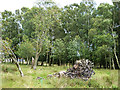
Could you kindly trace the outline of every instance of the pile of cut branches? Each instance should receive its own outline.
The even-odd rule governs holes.
[[[72,78],[70,79],[75,78],[82,78],[84,80],[89,80],[87,79],[91,78],[91,76],[95,74],[95,73],[92,68],[93,68],[94,65],[93,64],[90,60],[86,59],[87,60],[83,59],[82,60],[78,60],[74,63],[76,64],[71,68],[67,69],[66,73],[65,74],[66,76]]]
[[[60,77],[65,76],[66,77],[70,77],[72,79],[76,78],[80,78],[86,81],[87,80],[90,78],[91,78],[91,76],[95,74],[95,73],[92,68],[93,68],[94,65],[93,64],[90,60],[86,59],[87,60],[83,59],[80,59],[82,60],[77,60],[72,68],[67,69],[67,71],[62,71],[58,73],[56,73],[52,75],[48,75],[48,77],[53,77],[51,76]]]

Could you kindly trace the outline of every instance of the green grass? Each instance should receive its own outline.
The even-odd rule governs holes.
[[[80,79],[73,79],[62,77],[64,78],[47,78],[48,73],[49,74],[52,74],[63,70],[67,70],[68,67],[62,66],[53,66],[49,67],[39,66],[38,65],[37,70],[33,70],[32,71],[31,66],[25,65],[20,65],[24,74],[24,77],[20,77],[19,73],[15,65],[13,64],[2,64],[2,88],[118,88],[118,70],[99,69],[94,69],[95,73],[96,73],[92,78],[87,81],[84,81]],[[45,79],[43,80],[39,80],[35,79],[38,77],[42,77]]]

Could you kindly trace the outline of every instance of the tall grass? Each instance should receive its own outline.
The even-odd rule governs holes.
[[[82,79],[72,79],[63,77],[61,78],[57,78],[53,77],[51,78],[47,78],[48,73],[49,74],[52,74],[63,70],[67,70],[68,67],[62,66],[53,66],[49,67],[39,66],[38,65],[37,70],[35,70],[31,69],[29,65],[21,65],[22,71],[23,69],[24,77],[20,77],[19,72],[17,70],[16,66],[13,64],[2,64],[2,88],[118,88],[118,70],[99,69],[94,69],[95,73],[96,73],[92,78],[87,81],[83,81]],[[37,79],[37,77],[41,77],[44,79]]]

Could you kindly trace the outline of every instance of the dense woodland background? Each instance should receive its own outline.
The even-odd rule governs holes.
[[[74,64],[75,61],[81,59],[88,59],[94,62],[95,66],[102,68],[119,69],[120,67],[120,26],[120,2],[113,3],[113,5],[112,5],[105,3],[101,3],[97,8],[95,2],[91,0],[84,0],[78,4],[72,4],[63,8],[59,8],[54,2],[49,1],[45,2],[43,1],[37,3],[36,6],[32,7],[31,9],[26,7],[21,8],[21,10],[15,10],[15,13],[10,11],[5,10],[4,12],[1,12],[2,18],[1,16],[0,23],[0,28],[2,32],[2,40],[4,44],[5,42],[5,46],[10,47],[10,48],[17,57],[15,58],[24,58],[27,62],[27,64],[32,64],[32,57],[36,58],[35,59],[34,65],[34,69],[36,69],[36,66],[39,60],[41,62],[40,65],[44,65],[46,62],[50,66],[54,64],[63,65]],[[3,54],[2,56],[3,60],[9,58],[13,57],[13,54],[9,53],[9,49],[7,49],[3,46],[2,48]]]

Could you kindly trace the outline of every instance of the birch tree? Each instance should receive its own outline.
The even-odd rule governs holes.
[[[5,40],[1,40],[1,44],[2,44],[4,49],[6,49],[8,53],[11,57],[18,69],[22,78],[24,75],[18,62],[17,61],[16,55],[14,53],[7,42]]]

